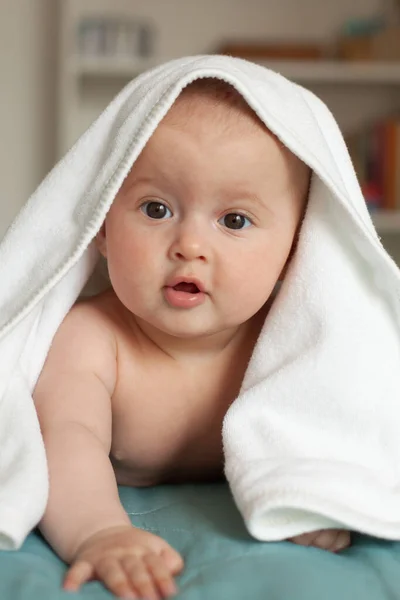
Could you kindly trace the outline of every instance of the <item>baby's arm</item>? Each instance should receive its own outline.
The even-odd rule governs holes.
[[[119,595],[125,595],[132,591],[132,577],[117,562],[122,556],[127,564],[129,558],[164,552],[170,548],[163,540],[133,527],[120,502],[114,472],[109,458],[112,426],[111,400],[116,380],[116,354],[115,341],[104,321],[91,306],[83,304],[74,307],[58,330],[34,392],[34,397],[46,449],[50,480],[50,494],[45,514],[40,524],[42,533],[62,559],[69,563],[74,563],[67,578],[69,587],[75,587],[92,577],[102,579],[113,592]],[[149,597],[157,597],[154,583],[155,577],[149,577],[139,592],[146,592]],[[164,568],[164,590],[172,589],[171,572]],[[136,572],[141,571],[136,564]]]

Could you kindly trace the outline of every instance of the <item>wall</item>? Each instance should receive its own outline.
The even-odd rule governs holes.
[[[1,141],[0,146],[0,172],[1,184],[0,207],[0,238],[20,207],[27,199],[53,164],[54,156],[55,96],[56,50],[56,0],[0,0],[0,70],[1,84],[0,101],[1,105],[0,116]]]

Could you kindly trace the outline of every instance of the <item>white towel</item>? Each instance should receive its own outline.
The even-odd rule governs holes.
[[[173,61],[142,75],[125,88],[45,180],[12,224],[0,247],[0,548],[18,548],[44,512],[48,490],[47,470],[44,448],[31,395],[55,332],[95,268],[99,256],[93,241],[119,188],[148,139],[185,85],[200,77],[218,77],[232,84],[270,129],[314,171],[308,205],[295,257],[258,341],[239,396],[228,411],[223,427],[226,474],[234,497],[250,532],[261,540],[277,540],[317,528],[336,525],[400,540],[400,359],[399,326],[400,285],[398,268],[384,250],[371,222],[342,137],[330,112],[314,95],[273,72],[246,61],[227,57],[203,56]]]

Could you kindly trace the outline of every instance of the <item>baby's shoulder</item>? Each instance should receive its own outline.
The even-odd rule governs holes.
[[[47,369],[52,368],[58,371],[62,368],[63,372],[73,374],[92,372],[97,374],[102,379],[107,378],[107,387],[112,387],[112,382],[115,378],[117,347],[112,315],[108,306],[107,298],[95,297],[77,301],[71,308],[60,325],[53,339],[46,362]]]
[[[113,326],[113,311],[110,302],[102,295],[90,298],[80,299],[74,304],[65,317],[59,328],[58,333],[72,340],[80,338],[83,343],[87,340],[94,340],[98,339],[99,343],[103,340],[111,341],[114,337]]]

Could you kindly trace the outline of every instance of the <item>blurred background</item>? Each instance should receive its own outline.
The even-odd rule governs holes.
[[[383,241],[389,251],[400,264],[400,0],[247,0],[0,0],[0,73],[1,77],[0,146],[0,239],[18,211],[50,169],[128,81],[151,66],[178,56],[219,52],[241,56],[271,67],[318,94],[330,107],[343,131],[366,198]]]

